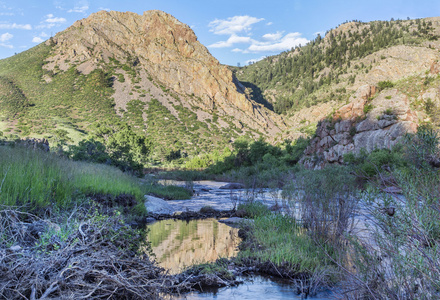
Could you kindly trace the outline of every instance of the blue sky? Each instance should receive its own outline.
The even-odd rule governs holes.
[[[407,0],[371,0],[367,1],[347,0],[272,0],[268,1],[256,0],[145,0],[141,1],[123,0],[76,0],[72,1],[62,0],[0,0],[0,59],[8,57],[32,47],[70,26],[76,21],[102,9],[141,13],[146,10],[157,9],[170,13],[178,19],[192,27],[199,39],[221,63],[235,65],[239,63],[243,66],[251,61],[258,60],[266,56],[274,55],[315,38],[317,33],[323,34],[328,30],[346,21],[355,19],[363,21],[417,18],[440,16],[440,0],[411,1]]]

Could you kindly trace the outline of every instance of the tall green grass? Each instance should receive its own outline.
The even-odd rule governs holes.
[[[62,207],[68,207],[73,205],[74,201],[88,194],[98,193],[118,195],[123,193],[134,195],[141,204],[146,187],[140,185],[137,179],[113,167],[103,165],[81,162],[74,162],[51,154],[20,147],[14,147],[0,146],[0,204],[16,206],[27,206],[38,209],[54,205]]]
[[[292,218],[289,216],[284,216],[280,214],[264,214],[255,218],[252,228],[253,241],[257,247],[244,250],[239,253],[239,258],[254,258],[261,262],[271,262],[278,266],[285,265],[289,265],[298,273],[303,273],[313,274],[321,270],[335,268],[330,258],[325,253],[334,253],[329,245],[327,249],[321,249],[307,233],[305,229]]]

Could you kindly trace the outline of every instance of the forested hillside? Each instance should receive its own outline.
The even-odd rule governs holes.
[[[234,68],[239,79],[246,87],[250,88],[254,99],[281,114],[297,110],[306,107],[336,99],[341,100],[346,100],[346,87],[355,83],[357,72],[362,71],[367,72],[373,67],[362,63],[353,65],[353,62],[378,51],[395,45],[423,45],[427,43],[436,41],[439,37],[438,27],[434,27],[431,20],[418,19],[416,20],[404,20],[378,21],[367,23],[356,21],[348,22],[328,32],[323,39],[320,35],[308,44],[266,59],[242,68]],[[325,89],[330,86],[335,88]]]

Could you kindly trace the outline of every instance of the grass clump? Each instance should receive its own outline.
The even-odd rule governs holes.
[[[125,194],[133,195],[139,203],[143,203],[143,196],[146,190],[138,183],[137,179],[113,167],[104,165],[82,162],[76,162],[40,151],[34,151],[18,146],[14,147],[0,146],[0,155],[2,159],[0,163],[0,204],[10,206],[25,206],[30,210],[40,210],[50,207],[68,208],[73,206],[76,201],[82,199],[85,195],[96,194],[110,194],[114,195]]]
[[[271,213],[268,207],[267,206],[260,202],[243,202],[245,203],[240,203],[237,208],[238,211],[242,211],[245,216],[252,218],[262,217],[263,216],[268,215]]]
[[[193,194],[192,190],[187,189],[183,187],[171,185],[163,185],[155,184],[148,186],[148,187],[146,191],[147,193],[157,197],[162,198],[168,200],[183,200],[190,199]]]
[[[329,259],[321,249],[317,247],[312,238],[306,232],[302,226],[298,223],[292,217],[279,214],[265,214],[254,218],[254,225],[250,225],[251,238],[252,244],[238,254],[238,259],[254,259],[260,262],[271,262],[278,266],[285,266],[294,271],[296,274],[303,273],[313,274],[324,267],[328,267],[331,263]],[[328,253],[332,252],[330,248],[326,249]]]

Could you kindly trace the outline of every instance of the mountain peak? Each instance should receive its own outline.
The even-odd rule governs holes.
[[[110,110],[105,112],[106,116],[115,115],[132,125],[135,130],[158,140],[159,134],[161,141],[157,144],[166,145],[171,140],[183,150],[192,153],[203,146],[212,149],[220,147],[240,136],[246,135],[252,138],[267,137],[274,138],[286,128],[281,117],[251,99],[243,86],[228,67],[220,64],[198,40],[192,29],[169,14],[154,9],[140,14],[130,12],[100,11],[76,22],[64,31],[58,33],[38,48],[47,51],[42,60],[43,69],[40,83],[51,85],[57,84],[63,77],[69,77],[70,86],[63,89],[71,89],[78,93],[90,89],[91,93],[99,93],[99,85],[109,90],[105,97],[93,99],[87,95],[71,96],[54,101],[61,105],[71,104],[84,114],[88,114],[82,105],[94,105],[96,101],[107,103]],[[86,115],[87,120],[80,125],[83,130],[93,121],[93,115]],[[80,97],[83,104],[76,102]],[[160,133],[163,128],[167,128],[166,132]],[[36,105],[31,110],[40,108]]]

